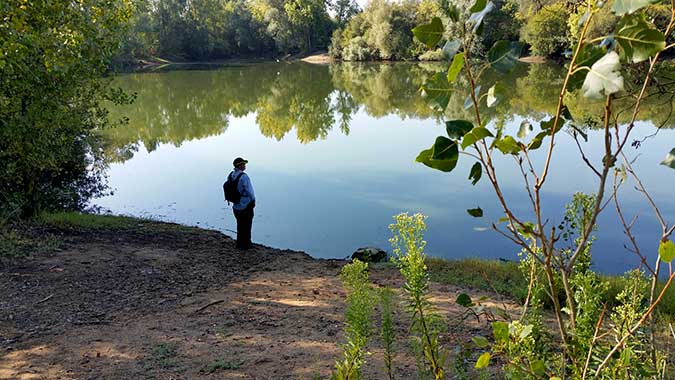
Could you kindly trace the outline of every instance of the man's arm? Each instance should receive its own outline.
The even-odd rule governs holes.
[[[248,175],[244,175],[245,180],[244,184],[246,193],[251,199],[251,200],[255,200],[255,195],[253,187],[250,179]]]

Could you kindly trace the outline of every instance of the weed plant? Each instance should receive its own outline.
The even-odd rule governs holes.
[[[441,348],[439,341],[439,335],[445,324],[428,299],[428,290],[429,278],[425,261],[426,257],[424,250],[426,243],[423,239],[423,235],[426,228],[424,216],[418,213],[411,216],[406,213],[402,213],[394,217],[395,223],[390,225],[393,236],[390,240],[393,250],[394,260],[405,280],[403,289],[407,297],[406,308],[412,319],[411,331],[413,332],[414,345],[422,356],[425,363],[429,368],[435,380],[445,379],[445,364],[447,356]]]
[[[243,362],[234,362],[226,361],[222,357],[205,366],[201,371],[210,374],[216,372],[220,370],[230,370],[239,369]]]
[[[360,370],[365,361],[365,349],[372,332],[372,318],[375,302],[375,298],[368,277],[368,264],[355,259],[353,262],[344,266],[341,272],[341,277],[343,285],[347,292],[345,320],[345,330],[347,341],[342,347],[344,359],[336,362],[335,369],[331,378],[335,380],[359,380],[361,375]]]

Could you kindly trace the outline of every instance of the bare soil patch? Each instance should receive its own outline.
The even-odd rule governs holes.
[[[327,64],[331,63],[335,61],[327,52],[320,52],[322,53],[318,53],[302,58],[301,60],[305,62],[316,64]]]
[[[159,229],[155,231],[106,231],[54,230],[63,240],[62,248],[46,256],[24,260],[0,270],[0,379],[308,379],[327,378],[340,354],[345,295],[338,274],[345,261],[313,259],[305,253],[280,250],[258,245],[246,252],[236,250],[232,239],[216,231]],[[485,321],[460,321],[461,309],[453,303],[461,289],[450,286],[433,285],[434,301],[442,312],[450,316],[451,326],[443,340],[447,346],[469,341],[474,333],[490,334]],[[399,337],[396,373],[399,379],[415,378],[415,362],[404,337],[409,325],[401,310],[397,315]],[[382,357],[378,337],[374,337],[363,379],[384,379]],[[401,278],[391,265],[376,265],[371,271],[371,279],[378,286],[400,286]]]

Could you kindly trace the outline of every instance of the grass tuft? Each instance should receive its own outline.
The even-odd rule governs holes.
[[[180,362],[175,344],[171,343],[158,343],[153,349],[151,355],[151,360],[152,364],[150,367],[165,369],[176,368],[180,366]]]
[[[226,361],[222,358],[217,360],[205,366],[202,370],[202,372],[209,373],[213,373],[219,370],[235,370],[240,368],[240,366],[244,363],[240,362],[234,362]]]

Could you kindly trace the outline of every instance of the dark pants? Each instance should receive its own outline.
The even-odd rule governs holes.
[[[234,215],[236,219],[237,223],[237,238],[236,242],[237,248],[245,249],[250,248],[252,244],[251,239],[251,235],[252,223],[254,215],[254,209],[255,205],[252,201],[245,209],[241,210],[237,210],[233,209]]]

